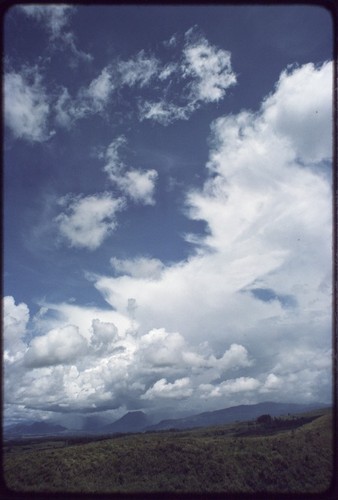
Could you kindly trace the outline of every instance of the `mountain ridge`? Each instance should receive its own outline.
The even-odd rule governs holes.
[[[306,404],[288,403],[266,402],[262,402],[252,405],[240,405],[218,410],[204,412],[187,417],[176,419],[166,419],[146,429],[150,431],[163,430],[167,430],[171,428],[180,429],[184,429],[198,427],[203,427],[215,425],[220,425],[237,421],[243,421],[255,419],[262,414],[267,413],[274,417],[289,413],[293,414],[327,406],[320,403]]]
[[[332,405],[320,403],[304,404],[292,403],[263,402],[251,405],[239,405],[221,409],[208,411],[191,415],[186,417],[163,419],[154,424],[152,417],[139,410],[128,412],[120,418],[108,424],[101,424],[98,418],[96,426],[92,420],[90,427],[87,423],[82,430],[67,428],[61,425],[51,422],[37,421],[29,423],[22,423],[16,424],[3,428],[3,432],[4,436],[10,438],[24,436],[48,436],[67,434],[92,434],[99,435],[125,433],[132,433],[173,429],[189,429],[199,427],[205,427],[225,424],[238,421],[249,421],[255,419],[263,414],[269,414],[274,417],[290,414],[295,414],[332,406]]]

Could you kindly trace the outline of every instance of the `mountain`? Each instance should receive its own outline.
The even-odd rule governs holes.
[[[226,424],[236,421],[245,421],[254,419],[263,414],[268,414],[272,416],[278,416],[288,414],[295,414],[326,406],[319,404],[301,404],[285,403],[264,402],[252,405],[241,405],[224,409],[197,414],[189,417],[177,419],[168,419],[160,421],[159,423],[148,427],[146,430],[150,430],[154,431],[172,429],[170,428],[181,429],[199,427],[203,427]]]
[[[7,436],[17,437],[22,436],[29,436],[54,435],[68,430],[59,424],[55,424],[41,421],[37,421],[30,424],[16,424],[8,427],[4,429],[4,434]]]
[[[85,417],[81,430],[69,429],[61,425],[42,421],[28,422],[4,427],[3,433],[5,438],[11,438],[41,436],[55,436],[60,434],[75,435],[101,435],[119,433],[127,433],[164,430],[173,429],[187,429],[197,427],[205,427],[225,424],[237,421],[247,421],[255,419],[259,416],[267,413],[273,417],[289,414],[295,414],[322,408],[329,405],[319,404],[303,404],[283,403],[265,402],[252,405],[241,405],[219,410],[200,413],[182,418],[161,420],[160,422],[154,425],[154,419],[147,415],[141,411],[135,411],[129,412],[119,419],[110,424],[106,424],[106,420],[100,417]]]
[[[104,426],[102,429],[102,433],[115,433],[122,432],[120,433],[129,432],[139,432],[143,431],[146,427],[150,425],[150,421],[146,414],[141,411],[135,411],[133,412],[129,412],[123,416],[123,417],[112,423]]]

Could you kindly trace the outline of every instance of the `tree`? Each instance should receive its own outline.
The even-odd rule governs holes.
[[[260,416],[256,420],[258,424],[271,424],[273,420],[270,414],[264,414]]]

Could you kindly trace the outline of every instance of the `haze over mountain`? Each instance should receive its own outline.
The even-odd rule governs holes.
[[[149,428],[149,430],[164,430],[172,428],[179,429],[198,427],[204,427],[216,425],[220,425],[236,421],[244,421],[254,419],[263,414],[269,414],[272,416],[278,416],[288,414],[294,414],[326,406],[319,404],[302,404],[265,402],[252,405],[241,405],[220,410],[204,412],[199,414],[184,418],[163,420]]]
[[[4,428],[4,436],[8,438],[28,436],[54,436],[58,434],[89,434],[102,435],[124,433],[134,433],[148,431],[156,431],[172,429],[185,429],[197,427],[205,427],[225,424],[237,421],[247,421],[252,420],[263,414],[269,414],[274,417],[289,414],[295,414],[329,406],[321,403],[303,404],[266,402],[250,405],[243,405],[192,415],[188,417],[175,419],[174,418],[161,420],[160,422],[153,424],[154,420],[151,415],[147,415],[141,411],[137,411],[129,412],[119,419],[109,424],[104,424],[104,420],[99,418],[93,418],[85,420],[82,429],[74,429],[47,422],[35,422],[27,424],[18,424]]]
[[[146,427],[150,425],[151,420],[146,414],[141,411],[135,411],[133,412],[129,412],[121,418],[114,422],[105,426],[102,430],[107,433],[124,432],[136,432],[143,431]]]
[[[30,424],[21,423],[13,425],[8,427],[4,429],[4,434],[6,437],[15,436],[31,435],[32,436],[53,436],[64,432],[68,429],[61,425],[48,422],[34,422]]]

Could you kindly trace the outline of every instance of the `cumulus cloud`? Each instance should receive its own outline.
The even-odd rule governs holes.
[[[123,177],[116,178],[115,181],[124,194],[129,196],[134,202],[141,203],[147,205],[155,205],[154,195],[155,185],[158,175],[157,171],[153,169],[142,171],[133,169],[128,171],[127,171]]]
[[[44,87],[41,75],[36,67],[25,67],[19,72],[12,71],[5,73],[4,80],[4,114],[5,124],[9,127],[16,138],[24,139],[30,142],[43,142],[50,138],[53,133],[48,130],[50,111],[50,100]]]
[[[124,200],[121,198],[115,198],[108,192],[84,197],[80,195],[74,197],[68,196],[61,199],[60,204],[65,207],[65,212],[58,215],[55,219],[61,235],[69,242],[70,246],[94,250],[99,247],[102,243],[115,229],[117,224],[116,217],[116,213],[124,208]]]
[[[190,381],[188,377],[175,380],[173,383],[168,382],[165,378],[159,380],[150,388],[147,391],[142,397],[144,399],[158,399],[165,398],[184,399],[190,397],[193,391],[189,386]]]
[[[38,368],[36,367],[64,364],[68,364],[74,361],[76,357],[84,353],[86,349],[86,341],[79,331],[78,327],[73,325],[67,325],[64,327],[51,330],[44,335],[33,338],[25,355],[25,362],[29,367]]]
[[[98,319],[94,319],[92,323],[92,334],[91,343],[96,353],[97,352],[108,353],[112,347],[118,336],[118,329],[113,323],[103,322]]]
[[[15,299],[11,296],[6,296],[3,300],[3,331],[4,335],[3,337],[4,359],[8,361],[13,361],[18,358],[20,358],[25,350],[26,345],[23,340],[26,334],[26,329],[29,319],[29,309],[25,303],[15,304]]]
[[[327,138],[331,136],[331,63],[318,67],[307,65],[282,74],[274,92],[267,97],[258,111],[222,117],[211,124],[210,155],[207,167],[211,175],[203,187],[187,194],[187,215],[192,219],[206,221],[206,234],[192,240],[197,250],[187,260],[166,266],[157,280],[150,280],[125,270],[128,275],[115,277],[98,276],[94,284],[112,307],[122,311],[127,297],[133,296],[138,303],[137,320],[145,331],[150,331],[154,325],[165,325],[166,331],[179,332],[186,341],[197,344],[210,337],[211,349],[221,350],[215,359],[221,359],[225,343],[243,346],[231,350],[224,360],[238,356],[247,361],[242,367],[250,374],[245,377],[260,381],[252,383],[252,393],[271,391],[276,381],[270,374],[283,378],[286,398],[298,397],[303,382],[308,388],[306,399],[318,397],[319,384],[329,372],[324,366],[318,367],[317,377],[310,377],[306,365],[309,359],[319,360],[323,357],[317,342],[324,343],[328,359],[331,339],[331,195],[331,180],[325,163],[330,156],[331,148]],[[294,124],[305,111],[308,119],[307,130],[316,130],[316,153],[310,159],[303,141],[308,133]],[[297,358],[298,367],[288,368],[283,375],[275,363],[277,352],[285,369],[289,362],[288,345],[303,349],[307,356]],[[306,78],[303,97],[295,107],[283,106],[284,99],[292,102],[292,94],[299,95],[298,81]],[[268,289],[276,299],[264,300],[249,290]],[[322,123],[318,121],[315,111],[317,105],[312,96],[318,96]],[[290,389],[291,377],[297,371],[301,376]],[[218,393],[224,398],[230,386],[226,383]],[[280,125],[285,118],[291,125],[284,130]],[[200,359],[195,352],[190,358],[198,364]],[[271,115],[272,108],[279,110],[278,124],[275,114]],[[288,95],[280,92],[281,87],[289,89]],[[252,360],[246,358],[245,349],[251,354]],[[289,297],[287,303],[277,298]],[[287,117],[281,119],[284,108]],[[203,363],[211,365],[208,357]],[[261,361],[251,363],[256,358]]]
[[[223,382],[216,386],[209,384],[202,384],[200,387],[203,397],[211,397],[211,398],[224,396],[235,393],[249,392],[258,389],[260,386],[260,382],[254,378],[250,377],[240,377],[236,379],[230,379]]]
[[[68,304],[61,304],[53,309],[60,314],[54,314],[52,320],[48,315],[50,305],[44,305],[37,315],[35,323],[46,317],[40,326],[47,332],[25,341],[21,353],[22,364],[13,365],[7,378],[6,401],[19,400],[32,407],[60,411],[70,411],[87,410],[92,407],[99,409],[119,407],[122,403],[134,407],[143,407],[145,403],[156,406],[158,399],[185,399],[189,397],[200,398],[200,381],[212,382],[222,374],[227,373],[235,367],[248,366],[248,352],[240,345],[231,345],[222,356],[217,359],[207,344],[193,347],[177,332],[167,332],[164,328],[154,329],[144,334],[139,333],[139,324],[132,319],[111,310],[92,310]],[[5,299],[10,311],[14,307],[14,302],[11,297]],[[20,311],[29,314],[27,306],[20,304]],[[21,337],[25,332],[26,322],[21,327]],[[21,384],[17,385],[17,376],[21,377]],[[12,327],[9,323],[7,334]]]
[[[316,163],[326,159],[330,159],[332,155],[332,123],[327,118],[331,113],[332,101],[327,91],[333,86],[332,63],[328,62],[317,68],[312,62],[301,67],[293,66],[282,72],[273,94],[267,97],[262,106],[265,119],[276,132],[288,138],[297,157],[305,163]],[[320,132],[320,140],[317,139]]]

